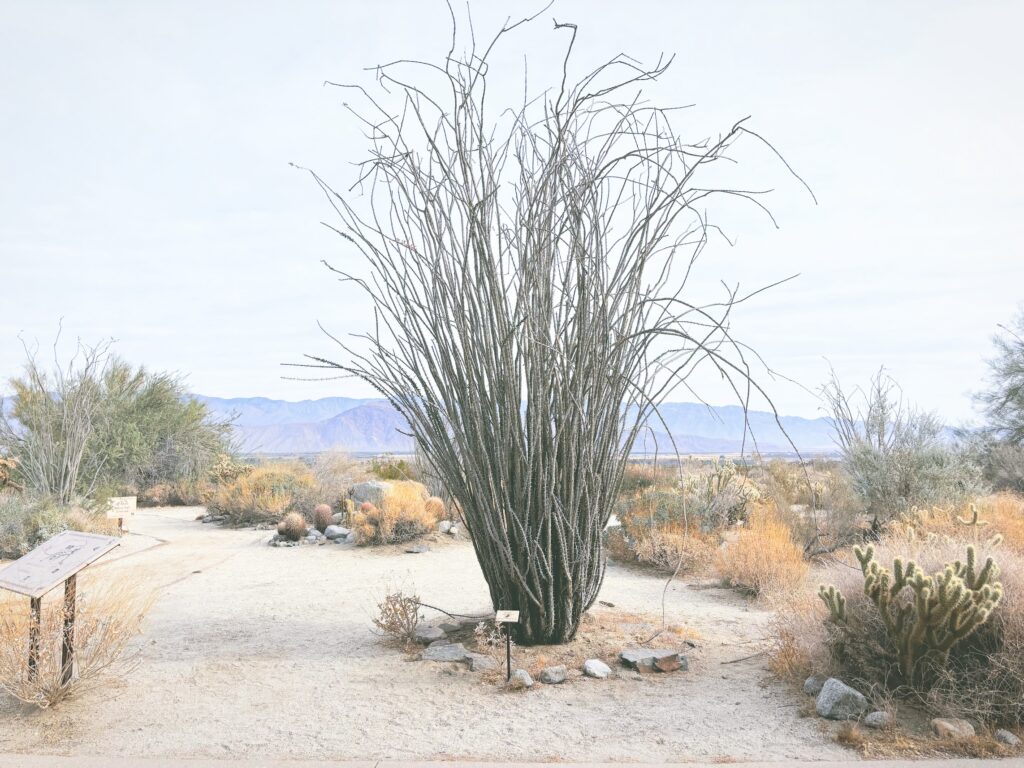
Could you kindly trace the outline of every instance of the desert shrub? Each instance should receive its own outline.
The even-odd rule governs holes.
[[[317,497],[335,506],[341,504],[341,500],[346,496],[349,487],[354,483],[369,478],[366,464],[341,451],[327,451],[316,455],[309,466],[316,483]]]
[[[775,510],[768,506],[760,506],[749,515],[747,522],[739,531],[733,540],[718,551],[716,559],[716,570],[732,586],[754,595],[775,595],[793,592],[804,586],[808,570],[808,566],[790,528],[781,520]]]
[[[229,453],[220,453],[208,471],[208,477],[213,484],[224,485],[229,484],[241,477],[250,473],[255,469],[254,465],[239,461]]]
[[[247,525],[278,522],[288,512],[307,509],[312,506],[317,484],[308,468],[297,462],[274,462],[257,466],[251,471],[216,489],[208,504],[209,511],[214,514],[225,515],[233,525]]]
[[[101,580],[79,579],[75,631],[75,674],[68,683],[63,682],[61,652],[63,637],[63,591],[55,590],[43,600],[40,621],[40,649],[36,676],[29,676],[26,651],[29,643],[30,612],[27,599],[12,593],[0,593],[0,688],[21,701],[43,708],[55,705],[69,696],[99,683],[104,675],[122,674],[134,664],[136,654],[131,651],[130,646],[152,601],[151,595],[136,586],[132,579]]]
[[[962,502],[981,490],[981,471],[966,452],[957,449],[945,438],[943,426],[934,414],[915,409],[904,404],[897,383],[880,370],[865,392],[852,395],[845,392],[835,376],[822,391],[829,408],[831,420],[842,455],[842,463],[876,530],[910,508]]]
[[[415,634],[420,618],[420,606],[419,597],[414,594],[407,595],[400,591],[389,591],[377,604],[377,614],[373,621],[374,626],[384,635],[391,640],[406,646],[414,642]]]
[[[900,665],[901,652],[872,597],[865,593],[865,576],[855,558],[848,555],[827,568],[821,578],[845,597],[845,622],[836,625],[821,599],[814,606],[807,591],[781,607],[774,621],[773,669],[799,679],[812,672],[833,674],[865,690],[880,690],[913,697],[938,714],[974,718],[993,724],[1019,724],[1024,716],[1024,555],[990,541],[975,545],[974,532],[961,527],[956,536],[930,531],[919,533],[912,528],[892,529],[874,546],[874,559],[881,563],[912,562],[926,574],[943,574],[948,564],[964,566],[967,546],[978,546],[975,560],[976,576],[988,557],[993,557],[1002,570],[997,579],[1002,583],[1002,600],[984,623],[937,656],[929,658],[918,672],[909,678]],[[912,588],[906,587],[895,596],[890,615],[895,622],[901,610],[907,612],[906,622],[913,619]],[[925,638],[938,641],[937,634]]]
[[[416,465],[408,460],[388,455],[372,458],[370,465],[370,471],[376,478],[386,481],[418,481],[419,478]]]
[[[704,533],[699,531],[688,533],[670,531],[654,528],[644,533],[642,537],[630,544],[629,548],[637,561],[655,566],[661,570],[675,572],[682,574],[698,574],[706,572],[713,563],[719,540],[717,535]]]
[[[429,496],[425,502],[425,511],[428,516],[433,519],[439,521],[443,519],[447,516],[447,511],[443,500],[436,496]]]
[[[278,534],[292,541],[298,541],[305,536],[308,530],[308,524],[305,518],[300,513],[294,512],[290,512],[278,523],[277,528]]]
[[[14,559],[22,556],[44,541],[65,530],[74,530],[112,535],[117,535],[117,521],[106,519],[104,514],[79,506],[63,506],[52,499],[31,494],[15,494],[8,492],[0,492],[0,559]]]
[[[18,464],[14,459],[0,455],[0,492],[8,490],[13,492],[23,490],[21,486],[15,482],[15,477]],[[1,408],[3,403],[0,403]]]
[[[333,513],[331,507],[326,504],[317,504],[313,511],[314,527],[322,534],[333,522]]]
[[[418,483],[409,481],[392,482],[379,507],[367,502],[362,504],[350,517],[359,545],[389,544],[410,540],[433,530],[444,515],[444,504],[427,503],[430,499],[424,486]]]

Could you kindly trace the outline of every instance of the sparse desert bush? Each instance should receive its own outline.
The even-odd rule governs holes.
[[[436,496],[429,496],[425,502],[425,511],[428,516],[438,521],[444,519],[447,515],[446,507],[443,500]]]
[[[0,492],[10,490],[11,492],[23,490],[21,486],[15,482],[15,475],[17,470],[18,462],[12,458],[0,455]]]
[[[898,384],[880,370],[865,392],[851,394],[844,390],[836,377],[822,390],[829,408],[831,420],[842,455],[842,464],[873,523],[876,532],[891,520],[915,506],[922,507],[946,504],[960,504],[981,490],[981,470],[966,452],[957,449],[944,438],[942,425],[935,415],[905,405]]]
[[[376,628],[389,639],[406,646],[414,642],[415,634],[420,618],[420,608],[419,597],[414,594],[407,595],[400,591],[389,591],[378,603],[377,608],[378,612],[373,621]]]
[[[968,546],[976,546],[975,577],[991,555],[1001,569],[1002,598],[985,622],[936,657],[932,654],[923,668],[908,679],[900,664],[901,650],[872,597],[865,593],[865,577],[854,555],[844,552],[823,572],[821,581],[836,587],[845,599],[845,624],[836,625],[821,599],[814,606],[808,591],[791,599],[779,610],[774,623],[775,644],[772,661],[773,670],[800,680],[809,673],[831,673],[864,690],[890,691],[923,702],[936,714],[972,718],[991,724],[1019,725],[1024,717],[1024,554],[982,540],[976,543],[973,531],[962,525],[951,529],[956,535],[896,526],[874,546],[874,559],[881,563],[912,562],[926,574],[945,574],[947,564],[966,566],[965,555]],[[894,624],[905,611],[904,622],[912,621],[917,610],[912,600],[914,589],[905,587],[894,596],[890,616]],[[926,641],[940,641],[939,633],[925,633]]]
[[[776,596],[793,592],[804,586],[808,571],[808,566],[790,528],[781,519],[772,507],[760,506],[749,515],[745,526],[740,529],[734,540],[719,550],[716,559],[716,568],[722,577],[732,586],[754,595]]]
[[[247,525],[278,522],[286,513],[311,508],[316,490],[316,482],[308,468],[299,462],[274,462],[261,465],[216,490],[208,505],[211,513],[227,516],[231,523],[237,525]]]
[[[220,453],[210,469],[208,474],[211,481],[219,485],[227,485],[241,477],[250,473],[256,468],[252,465],[238,460],[229,453]]]
[[[661,570],[690,575],[705,573],[713,563],[720,538],[715,534],[707,534],[699,531],[686,533],[655,528],[645,532],[641,538],[631,543],[629,548],[637,561],[655,566]]]
[[[316,483],[317,497],[335,506],[340,505],[351,484],[370,478],[366,463],[353,458],[346,453],[339,451],[327,451],[316,455],[309,466]]]
[[[370,471],[376,478],[386,481],[418,481],[419,477],[416,465],[408,460],[388,455],[372,458],[370,465]]]
[[[331,507],[327,504],[317,504],[313,511],[314,526],[320,533],[324,532],[328,526],[332,524],[333,520],[333,513]]]
[[[129,579],[100,579],[83,578],[79,580],[75,629],[75,673],[69,683],[63,682],[61,650],[63,638],[63,591],[55,590],[43,599],[40,621],[40,648],[36,675],[29,675],[26,650],[29,644],[30,612],[27,599],[12,593],[0,593],[0,688],[21,701],[43,708],[53,706],[68,697],[100,682],[104,674],[123,673],[134,664],[135,656],[130,646],[152,601],[151,595],[141,590]]]
[[[39,497],[32,494],[18,494],[0,491],[0,559],[20,557],[47,539],[65,530],[74,530],[112,535],[118,534],[116,521],[106,519],[105,515],[81,506],[62,506],[52,499]]]
[[[290,512],[278,523],[277,528],[278,534],[292,541],[298,541],[305,536],[308,530],[308,524],[305,518],[300,513],[294,512]]]
[[[444,504],[427,503],[430,499],[424,486],[418,483],[409,481],[398,481],[391,484],[379,507],[367,502],[362,504],[351,516],[352,527],[360,545],[369,545],[395,543],[410,540],[433,530],[444,515]]]

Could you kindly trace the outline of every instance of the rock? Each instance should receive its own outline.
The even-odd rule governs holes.
[[[559,665],[557,666],[547,667],[543,669],[539,676],[540,682],[546,684],[559,684],[564,682],[567,677],[567,669],[565,665]]]
[[[428,546],[421,544],[415,545],[405,548],[405,553],[414,554],[425,553],[430,551]]]
[[[583,669],[584,674],[588,677],[599,679],[605,679],[610,675],[611,671],[607,664],[598,659],[589,659],[584,662]]]
[[[446,638],[442,638],[431,642],[429,645],[431,647],[443,645],[447,645],[452,644],[450,640]]]
[[[446,633],[452,633],[459,632],[462,628],[463,624],[449,621],[447,622],[443,622],[439,625],[442,630]]]
[[[345,543],[350,544],[357,544],[357,537],[354,532],[350,532],[344,539]]]
[[[426,648],[420,656],[421,660],[443,662],[463,662],[467,661],[469,657],[469,653],[465,647],[460,643],[451,643],[443,645],[432,645]]]
[[[890,713],[883,711],[874,711],[865,716],[862,722],[865,727],[876,729],[883,729],[892,726],[894,719]]]
[[[945,739],[965,739],[975,737],[975,728],[967,721],[962,719],[952,718],[936,718],[931,721],[932,730],[937,737]]]
[[[349,491],[349,495],[357,507],[361,504],[368,502],[378,507],[381,503],[385,495],[391,489],[391,484],[386,482],[376,481],[368,481],[354,484]]]
[[[453,523],[447,532],[451,536],[456,538],[459,534],[459,527]]]
[[[667,649],[653,649],[634,648],[622,650],[619,655],[620,661],[628,667],[641,671],[673,671],[677,669],[688,670],[688,661],[675,650]]]
[[[1011,747],[1017,747],[1021,745],[1022,741],[1020,738],[1010,731],[1003,729],[997,729],[994,735],[995,741]]]
[[[440,627],[423,625],[425,626],[417,626],[414,632],[414,640],[421,645],[429,645],[435,641],[447,638],[446,633]]]
[[[339,512],[332,515],[332,524],[337,525],[343,525],[346,521],[347,516],[345,512]]]
[[[309,528],[306,534],[306,538],[313,540],[324,538],[324,534],[314,528]]]
[[[527,671],[523,669],[517,669],[512,674],[510,679],[506,685],[513,690],[521,690],[529,688],[534,685],[534,681]]]
[[[342,539],[346,537],[350,534],[350,530],[339,525],[330,525],[325,528],[324,534],[327,539],[332,540]]]
[[[828,678],[823,675],[813,675],[807,678],[803,687],[805,693],[809,695],[816,696],[819,694],[825,682]]]
[[[838,720],[856,719],[869,708],[868,701],[862,694],[836,678],[829,678],[824,684],[816,699],[816,711],[819,716],[829,719]]]
[[[485,655],[473,653],[469,653],[468,656],[470,670],[475,672],[490,671],[498,669],[498,662],[494,659]]]
[[[452,522],[447,520],[443,520],[438,523],[438,531],[444,534],[449,533],[452,526]]]

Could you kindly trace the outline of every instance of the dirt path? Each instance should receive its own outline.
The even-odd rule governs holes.
[[[769,615],[728,591],[673,584],[667,597],[668,621],[685,623],[702,637],[689,672],[535,687],[525,694],[503,693],[474,674],[444,665],[407,661],[402,654],[381,644],[369,626],[374,604],[388,585],[415,585],[423,601],[468,614],[487,610],[489,597],[469,543],[437,542],[428,553],[413,555],[332,545],[279,549],[264,546],[271,533],[217,529],[195,522],[196,508],[141,511],[125,544],[103,569],[160,589],[141,638],[142,664],[126,677],[48,711],[31,710],[0,699],[0,752],[135,756],[307,759],[639,761],[852,760],[856,755],[833,744],[815,720],[797,716],[803,700],[768,679],[762,656],[723,664],[758,652]],[[611,565],[600,597],[625,611],[660,612],[663,581],[649,572]]]

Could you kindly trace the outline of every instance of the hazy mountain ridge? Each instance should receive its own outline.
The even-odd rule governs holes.
[[[195,395],[218,417],[237,415],[234,430],[241,449],[250,453],[312,453],[334,449],[355,452],[411,452],[414,446],[403,418],[383,399],[337,397],[294,402],[264,398],[220,398]],[[827,419],[780,416],[781,430],[774,414],[762,411],[749,411],[745,416],[755,439],[748,434],[744,445],[744,411],[738,406],[706,406],[695,403],[665,403],[661,409],[664,425],[656,420],[636,443],[636,452],[670,453],[673,449],[670,433],[682,453],[733,453],[754,450],[754,439],[762,452],[785,453],[793,452],[787,435],[802,453],[830,453],[836,450]]]

